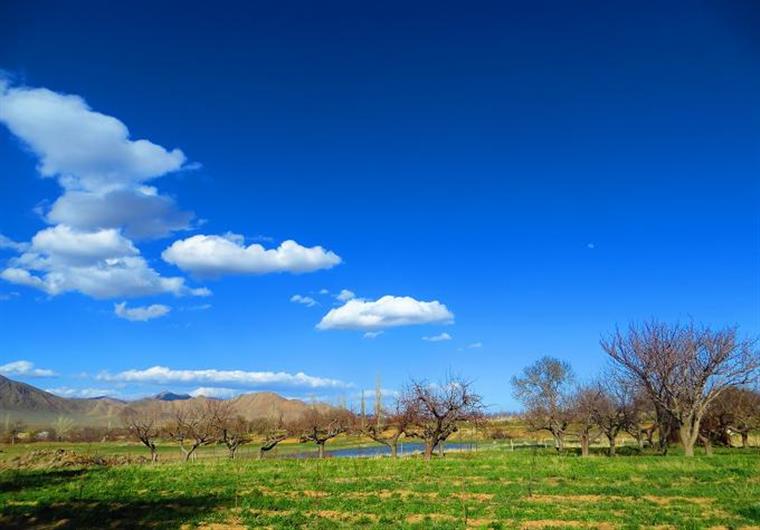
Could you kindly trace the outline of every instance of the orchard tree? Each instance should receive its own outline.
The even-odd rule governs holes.
[[[404,432],[408,436],[421,439],[425,443],[424,460],[430,460],[433,451],[459,429],[461,423],[479,421],[483,414],[482,398],[472,390],[472,382],[460,378],[451,376],[436,386],[423,381],[412,380],[402,393],[400,401],[403,414],[409,418],[409,424]]]
[[[532,430],[547,430],[554,439],[556,451],[562,451],[564,446],[564,439],[573,414],[570,405],[570,399],[574,377],[571,366],[564,361],[551,357],[545,356],[523,370],[522,374],[512,378],[513,393],[516,399],[522,402],[525,408],[525,418]]]
[[[185,462],[195,458],[195,452],[201,446],[210,444],[214,441],[217,430],[215,422],[213,401],[195,401],[197,402],[178,403],[173,419],[169,426],[169,431],[171,438],[178,442],[180,449],[184,456]]]
[[[609,445],[608,456],[614,456],[616,452],[617,439],[620,433],[624,431],[632,434],[641,448],[642,442],[642,431],[640,423],[640,417],[642,405],[640,396],[636,393],[636,388],[624,379],[620,380],[609,374],[604,381],[596,384],[598,396],[593,414],[594,421],[607,439]]]
[[[602,394],[598,386],[592,385],[582,386],[577,388],[570,398],[570,409],[572,417],[572,425],[580,443],[582,457],[588,457],[590,445],[596,441],[600,435],[597,420]]]
[[[292,428],[293,432],[298,432],[300,443],[312,442],[316,443],[318,448],[318,458],[324,458],[324,447],[326,442],[349,430],[353,422],[353,416],[350,411],[344,408],[331,408],[328,410],[321,410],[314,406],[306,411],[295,423]]]
[[[229,459],[234,459],[239,448],[243,445],[251,442],[251,428],[250,423],[243,416],[236,414],[233,405],[230,401],[223,401],[218,400],[206,402],[208,407],[213,430],[215,431],[215,438],[227,447]]]
[[[154,463],[158,461],[158,452],[156,443],[162,431],[162,425],[160,412],[158,407],[152,404],[148,404],[138,408],[128,407],[121,412],[121,419],[124,426],[130,434],[150,450],[151,460]]]
[[[274,449],[278,444],[286,439],[290,436],[289,430],[282,420],[281,415],[275,418],[273,417],[256,419],[251,422],[251,430],[256,444],[258,444],[258,458],[262,459],[265,453]]]
[[[384,445],[388,447],[391,453],[391,458],[396,458],[398,453],[398,446],[399,440],[405,433],[409,429],[413,427],[413,422],[414,418],[413,409],[404,407],[402,403],[397,400],[392,411],[384,411],[376,409],[376,416],[370,417],[361,430],[362,434],[376,442]]]
[[[740,338],[736,328],[731,327],[717,330],[691,323],[687,325],[676,324],[672,325],[653,320],[641,325],[631,324],[625,334],[619,330],[601,342],[603,348],[612,359],[621,373],[639,384],[647,393],[657,409],[660,422],[671,421],[677,429],[686,456],[694,456],[694,446],[700,434],[700,424],[709,407],[724,391],[733,386],[744,386],[756,380],[760,359],[760,355],[753,341]]]

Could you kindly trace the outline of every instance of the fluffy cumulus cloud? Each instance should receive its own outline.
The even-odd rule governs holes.
[[[168,150],[145,139],[132,140],[126,126],[116,118],[92,110],[81,97],[57,93],[44,88],[11,87],[7,81],[0,80],[0,120],[39,157],[38,171],[45,177],[57,177],[64,188],[96,192],[137,186],[148,180],[182,168],[186,158],[180,149]]]
[[[305,305],[308,307],[313,307],[319,303],[313,298],[308,296],[305,296],[298,294],[291,296],[290,300],[291,302],[300,304]]]
[[[342,329],[377,330],[385,328],[420,324],[443,323],[453,323],[454,316],[445,305],[437,301],[419,301],[410,297],[401,297],[386,295],[375,301],[360,299],[351,299],[341,306],[331,310],[325,315],[317,326],[318,329]]]
[[[53,377],[57,375],[54,371],[47,369],[36,368],[33,363],[25,360],[20,360],[1,365],[0,366],[0,374],[8,376],[42,377]]]
[[[332,268],[342,262],[337,254],[320,246],[305,247],[292,240],[284,241],[276,248],[266,249],[260,244],[256,243],[246,246],[242,236],[234,234],[220,235],[197,235],[181,240],[176,241],[161,254],[164,260],[175,265],[181,269],[199,276],[217,276],[229,274],[262,274],[280,272],[303,273]]]
[[[180,277],[165,277],[149,266],[136,247],[115,228],[89,232],[80,232],[63,224],[40,231],[34,237],[27,251],[9,262],[9,266],[0,272],[0,278],[9,282],[39,289],[50,295],[56,295],[71,291],[77,291],[95,298],[130,297],[168,293],[178,296],[187,295],[203,296],[211,293],[206,289],[191,289],[185,283],[185,279]]]
[[[172,198],[159,194],[155,188],[141,185],[138,189],[119,189],[101,193],[74,191],[67,192],[55,201],[47,213],[46,220],[52,224],[64,224],[80,230],[112,228],[123,228],[124,236],[135,239],[148,239],[168,236],[175,231],[186,230],[192,227],[193,213],[179,210]]]
[[[37,232],[30,243],[16,243],[6,237],[0,238],[0,246],[19,252],[0,272],[0,277],[6,281],[39,289],[51,295],[74,291],[97,298],[130,297],[165,293],[205,295],[210,293],[205,289],[189,289],[182,277],[165,277],[149,266],[130,238],[156,237],[189,227],[193,214],[178,211],[172,199],[161,195],[145,182],[184,167],[186,156],[178,149],[170,150],[144,139],[131,140],[127,127],[118,119],[92,110],[81,97],[57,93],[44,88],[14,87],[5,79],[0,78],[0,121],[39,159],[38,170],[42,176],[56,178],[64,191],[47,212],[45,220],[54,226]]]
[[[429,342],[439,342],[448,341],[452,340],[452,336],[445,332],[436,335],[430,336],[422,336],[422,340]]]
[[[132,321],[138,321],[142,322],[165,316],[171,311],[171,307],[160,304],[154,304],[147,306],[128,308],[126,302],[122,302],[114,305],[114,314],[120,318]]]
[[[113,374],[104,371],[97,375],[97,380],[130,383],[143,383],[224,384],[245,387],[280,386],[315,388],[343,388],[351,385],[338,380],[311,376],[301,372],[293,374],[286,372],[253,371],[208,369],[200,370],[177,370],[162,366],[155,366],[142,370],[129,370]]]

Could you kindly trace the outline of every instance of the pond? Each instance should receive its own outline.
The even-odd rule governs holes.
[[[386,456],[390,456],[390,448],[384,445],[373,445],[367,446],[355,447],[331,450],[326,448],[325,457],[334,457],[338,458],[355,457],[365,457]],[[444,452],[457,451],[470,451],[477,450],[478,444],[474,442],[452,442],[444,444]],[[417,442],[410,442],[408,443],[399,443],[398,450],[398,455],[400,456],[423,452],[424,448],[424,444]],[[317,451],[311,451],[296,453],[288,456],[294,458],[313,458],[317,456]]]

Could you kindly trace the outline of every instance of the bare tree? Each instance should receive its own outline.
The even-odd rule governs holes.
[[[594,420],[608,441],[609,446],[608,455],[613,457],[616,452],[617,439],[621,431],[631,432],[641,448],[642,442],[642,431],[640,423],[641,400],[634,386],[629,384],[627,380],[620,380],[609,374],[604,381],[596,384],[599,394],[593,414]]]
[[[56,438],[58,441],[62,441],[66,439],[71,432],[75,425],[74,419],[63,415],[57,417],[54,427],[56,434]]]
[[[611,337],[602,340],[602,347],[614,361],[621,372],[639,383],[647,392],[657,409],[659,418],[670,417],[677,428],[686,456],[693,456],[695,443],[700,435],[700,424],[710,404],[729,387],[745,385],[756,379],[760,358],[753,341],[738,339],[736,327],[713,331],[708,327],[694,325],[670,325],[653,320],[639,326],[631,324],[626,335],[617,330]]]
[[[590,445],[598,439],[601,433],[598,427],[597,417],[601,404],[602,393],[598,385],[579,386],[570,398],[570,408],[573,420],[572,425],[580,443],[581,447],[581,457],[588,457]]]
[[[569,400],[574,379],[573,371],[569,364],[558,359],[546,356],[525,368],[520,376],[513,377],[512,382],[514,396],[525,405],[525,417],[530,427],[534,430],[546,430],[554,437],[556,451],[562,451],[564,444],[564,438],[572,415]]]
[[[404,435],[406,430],[412,428],[413,424],[413,416],[410,410],[406,408],[397,400],[393,411],[383,411],[380,408],[380,416],[371,418],[366,422],[360,433],[376,442],[387,446],[390,450],[392,458],[396,458],[398,453],[398,447],[399,439]]]
[[[288,438],[290,434],[280,415],[276,418],[272,417],[254,420],[251,424],[252,433],[255,435],[258,446],[258,458],[262,459],[265,453],[275,448],[281,442]]]
[[[311,441],[317,444],[319,458],[324,458],[324,447],[326,442],[347,431],[350,427],[353,421],[352,415],[346,408],[334,408],[323,412],[316,407],[311,407],[295,423],[291,429],[295,432],[299,432],[299,441],[303,443]]]
[[[442,383],[435,386],[423,381],[412,381],[403,392],[399,400],[405,413],[410,419],[410,424],[405,430],[405,435],[423,440],[425,445],[424,456],[425,460],[430,460],[434,449],[439,446],[458,430],[461,423],[480,420],[483,410],[482,397],[472,391],[472,383],[461,378],[450,376]]]
[[[203,445],[207,445],[214,441],[217,431],[214,416],[213,401],[180,404],[175,410],[173,420],[168,427],[171,438],[177,441],[184,456],[184,461],[194,460],[196,450]]]
[[[709,442],[727,446],[732,446],[731,433],[738,433],[741,437],[743,448],[748,447],[749,432],[754,429],[760,428],[760,393],[744,388],[731,387],[727,389],[716,398],[709,407],[703,419],[701,438],[704,443]]]
[[[207,404],[210,420],[215,431],[215,438],[227,447],[229,458],[234,459],[239,448],[243,445],[251,441],[250,424],[244,417],[236,414],[232,402],[218,400],[216,401],[208,401]]]
[[[122,423],[129,433],[150,450],[151,460],[154,463],[158,461],[158,453],[156,442],[162,431],[162,427],[159,410],[156,406],[149,405],[138,408],[127,407],[121,414]]]

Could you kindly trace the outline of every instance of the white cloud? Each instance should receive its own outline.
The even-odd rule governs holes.
[[[54,371],[47,369],[35,368],[33,363],[25,360],[20,360],[1,365],[0,366],[0,374],[10,376],[42,377],[53,377],[57,375]]]
[[[307,296],[303,296],[299,294],[291,296],[290,300],[291,302],[306,305],[307,307],[311,307],[316,305],[319,303],[311,297]]]
[[[123,232],[126,237],[138,239],[165,237],[176,231],[192,228],[193,213],[179,210],[172,198],[160,194],[152,187],[142,186],[136,189],[122,189],[101,193],[77,191],[68,191],[54,202],[46,216],[47,221],[54,224],[64,224],[80,230],[95,230],[109,228],[123,228]]]
[[[208,369],[200,370],[177,370],[162,366],[154,366],[144,370],[129,370],[113,374],[102,372],[97,376],[97,380],[110,381],[152,383],[209,383],[234,384],[240,386],[258,387],[269,385],[276,385],[313,388],[343,388],[351,385],[338,380],[311,376],[301,372],[294,374],[285,372],[227,370]]]
[[[50,295],[56,295],[71,291],[77,291],[95,298],[129,297],[169,293],[179,296],[186,295],[204,296],[211,293],[206,289],[191,289],[186,286],[184,278],[162,276],[148,265],[135,246],[116,229],[106,229],[93,232],[80,232],[63,224],[40,231],[34,236],[27,252],[10,261],[10,266],[0,272],[0,278],[12,283],[40,289]]]
[[[590,243],[586,243],[588,244],[586,245],[588,249],[593,249],[595,248],[595,244],[591,242],[588,242]]]
[[[118,119],[92,110],[83,99],[77,96],[60,94],[43,88],[10,87],[8,82],[0,79],[0,120],[40,158],[38,169],[44,177],[56,177],[65,189],[98,192],[135,187],[150,179],[181,169],[186,160],[185,155],[178,149],[168,150],[147,140],[131,140],[127,127]]]
[[[467,346],[468,349],[475,349],[482,348],[483,344],[482,342],[474,342],[476,343],[472,343]]]
[[[371,340],[376,338],[384,333],[383,331],[368,331],[363,334],[363,338],[365,339],[369,339]]]
[[[28,248],[28,244],[16,242],[0,233],[0,249],[10,249],[18,252],[22,252]]]
[[[114,305],[114,313],[120,318],[132,321],[146,321],[167,315],[172,310],[169,306],[158,304],[140,307],[127,308],[126,302],[122,302]]]
[[[50,393],[67,398],[90,398],[106,396],[113,397],[119,395],[111,389],[95,388],[75,388],[63,386],[64,387],[49,388],[44,390]]]
[[[262,245],[255,243],[245,247],[242,235],[227,234],[222,236],[214,235],[196,235],[186,239],[176,241],[161,254],[164,260],[199,276],[217,276],[227,274],[262,274],[280,272],[302,273],[331,268],[341,262],[341,258],[336,254],[320,246],[304,247],[292,240],[284,241],[275,249],[265,249]]]
[[[452,336],[445,332],[442,333],[437,335],[431,336],[424,336],[423,335],[422,340],[430,342],[437,342],[448,341],[452,340]]]
[[[337,294],[336,299],[345,302],[352,299],[356,297],[355,293],[347,289],[342,289],[338,295]]]
[[[319,291],[319,294],[323,295],[327,295],[329,294],[329,290],[324,288]]]
[[[202,397],[224,399],[228,399],[246,392],[242,391],[244,390],[221,387],[200,387],[188,393],[194,397]]]
[[[349,300],[342,306],[332,309],[325,315],[317,326],[318,329],[351,329],[372,330],[400,326],[436,323],[453,323],[454,316],[443,304],[437,301],[424,302],[410,297],[399,297],[387,295],[375,301],[356,299]]]

